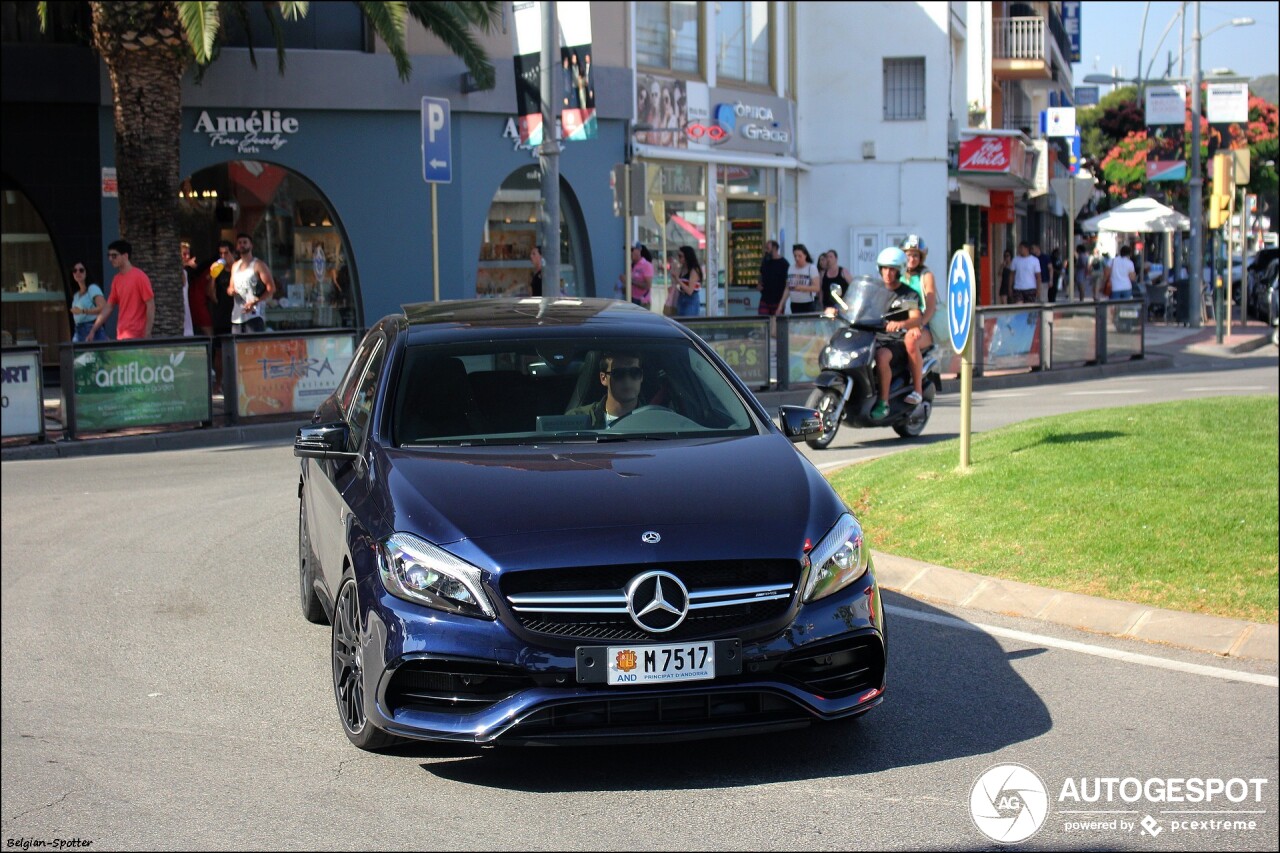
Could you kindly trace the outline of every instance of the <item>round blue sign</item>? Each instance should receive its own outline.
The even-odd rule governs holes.
[[[948,287],[946,300],[947,322],[954,350],[962,354],[972,331],[975,297],[976,277],[972,263],[967,252],[960,250],[955,253],[950,261],[947,281]]]

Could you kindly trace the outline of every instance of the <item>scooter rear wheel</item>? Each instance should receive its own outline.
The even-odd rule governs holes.
[[[817,410],[821,415],[823,431],[817,438],[806,439],[806,444],[815,449],[826,449],[832,442],[840,426],[842,395],[833,389],[816,388],[812,391],[806,401],[806,407]]]
[[[917,408],[918,414],[914,414],[907,420],[894,424],[893,429],[900,437],[907,438],[917,437],[923,432],[931,414],[934,395],[933,387],[930,383],[926,388],[923,401]]]

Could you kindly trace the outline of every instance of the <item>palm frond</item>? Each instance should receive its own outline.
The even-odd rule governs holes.
[[[471,26],[483,27],[480,23],[482,16],[490,28],[494,19],[500,12],[500,4],[492,2],[427,2],[416,0],[407,4],[410,15],[431,33],[441,40],[449,49],[463,61],[481,89],[493,88],[496,77],[494,66],[471,32]]]
[[[176,6],[179,19],[187,37],[188,42],[198,65],[204,65],[213,60],[215,41],[220,28],[220,4],[216,2],[178,2]]]
[[[282,25],[283,21],[282,15],[287,11],[297,11],[284,9],[283,7],[297,5],[292,4],[269,2],[263,2],[265,15],[269,24],[276,49],[279,74],[284,75],[286,60],[286,52]]]
[[[405,44],[405,34],[408,4],[404,2],[359,2],[358,4],[375,32],[387,46],[394,58],[399,76],[403,80],[407,80],[411,72],[411,65]]]
[[[309,9],[310,3],[303,0],[295,0],[293,3],[288,0],[282,0],[278,4],[282,15],[285,20],[299,20],[307,16]]]

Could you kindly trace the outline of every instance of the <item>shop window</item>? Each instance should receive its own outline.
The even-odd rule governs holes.
[[[925,118],[925,58],[890,59],[886,58],[883,62],[884,106],[883,116],[886,121],[899,120],[920,120]]]
[[[680,268],[678,249],[683,245],[691,246],[705,267],[706,233],[708,225],[706,211],[706,166],[694,163],[664,163],[656,165],[662,175],[656,185],[658,192],[649,199],[649,215],[639,220],[639,238],[651,251],[655,273],[655,284],[665,286]]]
[[[724,79],[766,86],[770,85],[770,60],[771,28],[769,2],[727,2],[716,3],[716,16],[717,76]]]
[[[636,14],[636,40],[637,62],[640,66],[697,75],[700,69],[701,30],[698,3],[687,0],[673,0],[673,2],[644,2],[635,4]]]
[[[526,296],[531,294],[532,264],[529,254],[542,237],[541,212],[541,171],[535,164],[515,170],[506,178],[494,196],[485,224],[476,277],[476,296],[481,297]],[[586,275],[586,231],[569,185],[562,179],[560,183],[560,295],[591,296],[591,284]],[[548,282],[544,281],[543,295],[557,295]]]
[[[276,285],[275,298],[267,302],[266,319],[269,330],[340,327],[352,328],[361,325],[358,282],[348,242],[335,211],[313,183],[294,171],[262,161],[238,160],[201,170],[183,182],[179,195],[179,225],[181,237],[191,242],[193,254],[204,265],[218,258],[218,242],[224,239],[234,243],[237,233],[248,233],[254,241],[254,254],[268,265]]]
[[[0,204],[0,237],[3,247],[0,257],[0,324],[4,345],[43,346],[42,363],[55,366],[58,362],[58,344],[71,338],[65,282],[69,282],[70,274],[64,275],[45,222],[26,194],[6,179]],[[101,273],[91,273],[90,281],[101,285]],[[91,271],[98,265],[86,263]]]

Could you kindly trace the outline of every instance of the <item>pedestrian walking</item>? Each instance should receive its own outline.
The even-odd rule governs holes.
[[[253,256],[253,240],[248,234],[239,233],[236,240],[236,251],[239,256],[232,265],[231,280],[228,291],[234,298],[231,316],[232,335],[266,331],[264,301],[272,298],[275,288],[273,277],[265,262]]]
[[[77,292],[73,294],[70,312],[74,323],[73,342],[102,341],[108,340],[105,331],[99,326],[91,339],[90,334],[94,328],[94,322],[106,304],[102,289],[95,283],[90,283],[86,264],[77,260],[72,267],[73,280],[77,288]]]
[[[154,293],[149,277],[131,263],[131,244],[124,240],[116,240],[108,245],[108,259],[116,272],[111,284],[108,299],[89,332],[89,338],[93,339],[115,310],[119,310],[116,340],[143,338],[151,337],[155,314]]]

